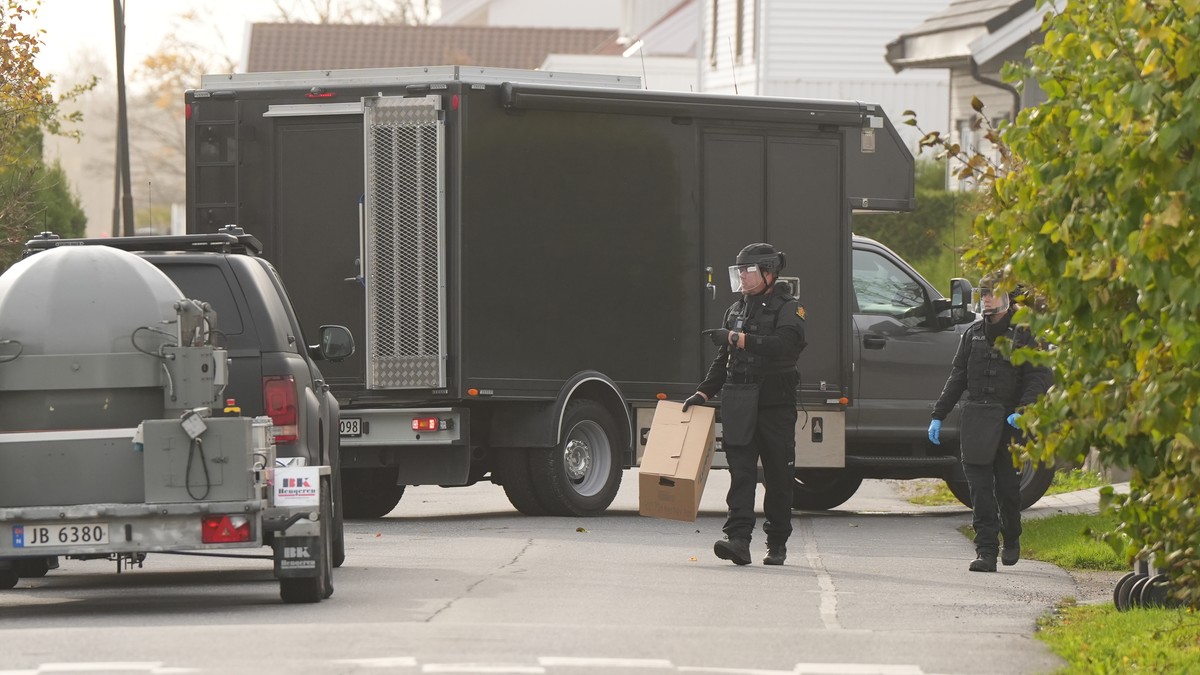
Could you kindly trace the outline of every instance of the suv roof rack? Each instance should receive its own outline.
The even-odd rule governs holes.
[[[205,234],[135,236],[127,237],[62,239],[52,232],[43,232],[25,243],[23,258],[39,251],[63,246],[104,245],[128,251],[178,251],[246,254],[257,256],[261,254],[262,244],[257,238],[235,225],[227,225],[215,233]]]

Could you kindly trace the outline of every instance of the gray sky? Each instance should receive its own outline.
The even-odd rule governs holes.
[[[176,29],[178,16],[193,8],[205,8],[206,16],[219,17],[219,25],[187,37],[216,45],[223,41],[226,49],[215,49],[240,62],[245,28],[250,23],[274,16],[273,0],[125,0],[126,22],[126,70],[127,74],[147,56],[157,50],[164,35]],[[89,52],[102,56],[115,71],[115,53],[113,3],[107,0],[43,0],[36,21],[28,26],[44,29],[44,45],[38,60],[39,69],[45,74],[69,73],[71,63],[84,53]]]

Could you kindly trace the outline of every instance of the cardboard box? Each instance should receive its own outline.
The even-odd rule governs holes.
[[[715,408],[703,406],[692,406],[684,413],[680,402],[660,401],[657,405],[639,470],[639,513],[644,516],[692,522],[696,520],[703,491],[712,464],[715,447]]]

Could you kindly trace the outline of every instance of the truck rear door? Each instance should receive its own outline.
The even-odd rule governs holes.
[[[273,203],[272,260],[295,301],[296,311],[305,335],[318,335],[320,324],[340,324],[356,330],[364,324],[364,288],[358,277],[360,249],[359,226],[359,206],[363,193],[363,125],[361,107],[333,108],[327,105],[274,106],[267,113],[272,141]],[[346,361],[322,363],[321,369],[330,385],[364,386],[365,374],[363,351],[359,351]],[[342,114],[328,114],[331,109]]]

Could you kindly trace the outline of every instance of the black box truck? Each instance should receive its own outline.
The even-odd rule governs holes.
[[[788,254],[787,276],[807,310],[807,348],[800,358],[802,423],[797,429],[797,506],[826,508],[847,498],[863,475],[948,475],[957,459],[954,443],[941,448],[905,440],[899,454],[934,453],[920,468],[871,471],[847,461],[847,412],[854,404],[851,214],[856,210],[912,210],[914,203],[913,159],[883,111],[874,104],[648,91],[634,78],[449,66],[444,67],[210,75],[186,94],[188,231],[204,233],[235,224],[258,236],[289,288],[305,332],[317,334],[316,318],[352,327],[362,348],[352,358],[322,368],[341,405],[340,440],[347,517],[375,517],[395,508],[406,484],[469,485],[485,478],[503,486],[512,504],[526,514],[586,515],[602,512],[615,496],[623,469],[636,466],[656,401],[691,395],[716,351],[700,331],[718,325],[733,299],[725,270],[746,243],[768,241]],[[929,326],[956,340],[948,302],[929,286],[925,299]],[[953,348],[933,378],[944,380]]]

